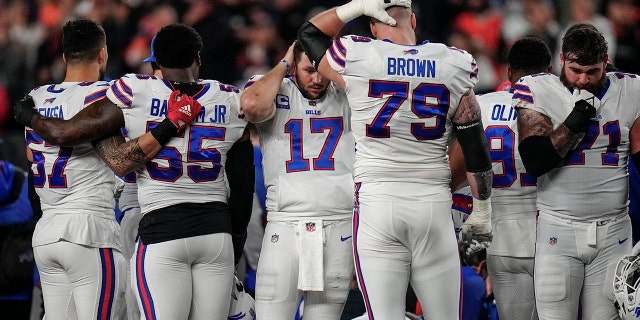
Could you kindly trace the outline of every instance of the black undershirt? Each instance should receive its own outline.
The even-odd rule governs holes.
[[[140,239],[144,245],[209,234],[222,233],[231,233],[231,219],[229,210],[227,204],[222,202],[210,202],[206,203],[188,203],[178,204],[152,211],[144,215],[140,222],[138,231]]]

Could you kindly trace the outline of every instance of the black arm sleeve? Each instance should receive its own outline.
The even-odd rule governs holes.
[[[298,29],[298,40],[311,62],[313,66],[317,69],[319,63],[332,43],[331,37],[325,34],[314,25],[307,21]]]
[[[230,191],[230,195],[228,203],[231,214],[232,230],[232,238],[234,250],[234,256],[235,264],[237,264],[242,254],[247,235],[246,231],[251,217],[252,212],[255,177],[253,146],[250,140],[236,142],[227,154],[226,167],[226,172],[229,183]]]
[[[483,172],[491,169],[492,165],[488,145],[481,120],[477,120],[479,121],[464,125],[454,124],[454,129],[464,155],[466,170],[469,172]]]
[[[529,136],[520,142],[518,149],[522,160],[527,172],[536,176],[540,176],[545,174],[560,164],[563,159],[557,153],[549,137],[547,136]]]

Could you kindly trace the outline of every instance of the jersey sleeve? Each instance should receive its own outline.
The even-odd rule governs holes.
[[[106,97],[111,101],[117,106],[123,109],[128,109],[132,107],[133,99],[132,82],[134,78],[132,74],[127,74],[122,77],[114,81],[106,92]]]
[[[536,87],[536,81],[532,76],[527,76],[522,78],[515,84],[514,89],[514,93],[512,97],[512,107],[517,110],[524,108],[533,110],[541,113],[545,115],[549,116],[545,108],[541,105],[542,101],[536,101],[540,99],[534,99],[534,94]]]
[[[245,90],[250,87],[257,81],[265,75],[254,75],[249,78],[249,79],[245,84],[243,89]]]
[[[353,36],[342,36],[342,37],[335,39],[332,44],[327,50],[325,55],[329,64],[334,70],[340,74],[343,74],[346,65],[347,55],[347,50],[353,46]]]
[[[282,95],[280,93],[281,89],[280,89],[274,100],[272,104],[273,107],[270,114],[264,120],[254,123],[262,123],[270,120],[273,119],[276,113],[276,105],[279,104],[281,99],[282,99]],[[244,87],[245,90],[251,86],[257,81],[263,77],[265,76],[263,75],[253,75],[247,82]],[[286,76],[282,82],[281,87],[282,89],[282,84],[284,84],[287,80]]]
[[[459,86],[460,92],[465,93],[474,87],[478,81],[478,68],[474,57],[466,51],[453,47],[449,47],[449,64],[457,71],[453,77],[452,81],[448,82],[453,86]]]
[[[100,100],[106,96],[106,92],[107,92],[110,86],[110,83],[104,81],[100,81],[93,84],[91,89],[88,92],[85,98],[84,102],[84,106],[87,106],[96,101]]]

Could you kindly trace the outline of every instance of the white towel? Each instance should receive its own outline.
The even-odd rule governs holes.
[[[305,291],[324,291],[323,248],[323,224],[322,220],[316,219],[311,220],[300,220],[298,223],[298,239],[299,261],[298,289]]]

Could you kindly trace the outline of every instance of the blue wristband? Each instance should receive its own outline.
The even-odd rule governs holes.
[[[279,61],[285,64],[284,65],[286,66],[286,76],[290,76],[290,66],[286,60],[284,59],[283,59]]]

